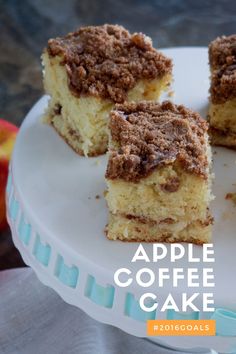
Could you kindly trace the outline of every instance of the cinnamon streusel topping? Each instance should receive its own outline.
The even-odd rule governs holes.
[[[116,147],[110,148],[110,153],[108,165],[106,173],[106,178],[111,179],[116,179],[120,178],[129,181],[137,182],[142,178],[147,176],[156,168],[177,162],[187,171],[198,175],[203,178],[207,178],[208,170],[208,164],[206,150],[206,134],[208,127],[207,122],[200,117],[200,115],[188,109],[181,105],[174,105],[173,103],[166,101],[161,104],[145,101],[138,103],[126,103],[122,105],[116,105],[115,109],[110,113],[110,126],[112,142]]]
[[[225,102],[230,99],[236,98],[236,62],[235,64],[229,65],[223,65],[222,68],[213,72],[212,77],[210,90],[211,98],[212,103],[217,104],[221,104]]]
[[[50,56],[61,56],[61,65],[65,65],[69,80],[69,86],[74,95],[79,96],[83,94],[93,95],[98,97],[107,98],[117,103],[121,103],[125,101],[128,91],[134,87],[138,80],[160,78],[167,74],[171,74],[172,66],[172,61],[152,47],[152,42],[150,38],[141,33],[137,33],[131,34],[121,26],[115,25],[96,26],[84,27],[64,37],[49,40],[47,50]]]
[[[234,63],[236,63],[236,33],[235,35],[225,36],[219,37],[210,43],[209,48],[209,58],[210,64],[213,70],[214,69],[221,67],[220,66],[225,64],[230,65]]]

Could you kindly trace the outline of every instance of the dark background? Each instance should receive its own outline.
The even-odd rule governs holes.
[[[49,38],[62,35],[82,25],[95,25],[107,23],[115,23],[123,25],[132,32],[137,32],[141,31],[152,37],[154,46],[160,47],[183,46],[207,46],[209,42],[219,35],[236,33],[236,0],[210,0],[206,1],[200,0],[105,0],[98,1],[94,0],[0,0],[0,117],[13,122],[19,126],[28,110],[43,93],[41,74],[40,55]],[[23,265],[22,260],[12,244],[9,229],[0,234],[0,269],[10,268]]]

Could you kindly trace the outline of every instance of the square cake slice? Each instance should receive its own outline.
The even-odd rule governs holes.
[[[209,45],[209,58],[211,73],[210,99],[209,114],[210,132],[212,144],[215,145],[220,145],[232,148],[236,148],[236,35],[232,35],[228,37],[223,36],[218,38]]]
[[[208,243],[211,239],[211,229],[212,219],[209,213],[209,203],[211,199],[211,177],[210,173],[211,155],[207,134],[208,124],[196,113],[182,106],[167,101],[160,104],[152,102],[128,103],[118,105],[111,111],[109,127],[110,131],[109,156],[106,174],[107,190],[106,195],[109,211],[109,222],[106,228],[107,237],[113,240],[159,242],[186,242],[198,244]]]
[[[96,26],[84,27],[62,38],[50,39],[42,57],[44,72],[44,84],[46,92],[51,96],[48,109],[46,113],[45,120],[52,125],[70,146],[79,154],[89,156],[95,156],[103,153],[107,150],[108,136],[108,121],[109,113],[115,103],[121,103],[125,101],[154,100],[158,99],[161,92],[171,83],[172,61],[153,48],[150,38],[140,33],[131,34],[121,26],[115,25]]]

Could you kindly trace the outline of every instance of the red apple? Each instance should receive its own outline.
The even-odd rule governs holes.
[[[5,194],[8,172],[8,166],[11,156],[18,128],[14,125],[4,120],[0,119],[0,231],[4,229],[7,225],[6,216]]]

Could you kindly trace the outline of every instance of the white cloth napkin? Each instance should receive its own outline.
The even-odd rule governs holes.
[[[7,354],[102,354],[178,354],[185,353],[185,351],[172,351],[146,340],[129,335],[114,327],[100,323],[90,318],[82,311],[65,303],[54,291],[41,284],[36,277],[31,269],[27,268],[16,269],[0,272],[0,354]]]

